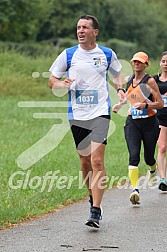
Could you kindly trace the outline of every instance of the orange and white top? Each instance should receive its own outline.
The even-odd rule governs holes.
[[[132,115],[132,117],[133,119],[144,118],[150,117],[155,115],[157,111],[155,109],[147,108],[141,110],[137,109],[134,107],[135,103],[139,102],[146,103],[150,103],[154,101],[155,100],[153,96],[149,90],[148,89],[145,82],[144,84],[143,81],[141,84],[140,82],[137,86],[133,87],[132,83],[130,84],[128,89],[127,92],[127,99],[128,99],[130,103],[130,107],[128,111],[128,115]]]

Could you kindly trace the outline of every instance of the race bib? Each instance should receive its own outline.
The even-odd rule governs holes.
[[[148,109],[139,110],[133,107],[131,107],[130,111],[133,119],[145,118],[148,117]]]
[[[98,104],[98,91],[96,90],[76,90],[76,104],[88,105],[93,104]]]
[[[164,103],[164,106],[162,107],[167,107],[167,96],[163,95],[162,94],[162,99]]]

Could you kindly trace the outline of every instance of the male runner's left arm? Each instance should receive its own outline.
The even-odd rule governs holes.
[[[120,102],[124,101],[125,97],[125,92],[126,92],[123,87],[122,76],[121,77],[121,72],[117,73],[119,74],[113,76],[113,81],[115,85],[117,90],[118,96]]]
[[[112,54],[111,63],[109,68],[109,72],[111,73],[113,79],[113,83],[114,83],[117,90],[119,101],[122,102],[124,100],[125,96],[125,90],[123,88],[123,82],[121,74],[122,65],[121,64],[117,57],[116,53],[112,50]]]

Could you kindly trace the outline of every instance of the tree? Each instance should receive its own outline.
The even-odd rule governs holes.
[[[134,0],[112,0],[112,7],[110,13],[114,20],[115,26],[113,33],[114,37],[128,41],[134,42],[138,44],[138,50],[144,50],[153,57],[154,57],[162,51],[165,46],[166,32],[161,32],[164,27],[165,17],[166,15],[163,1],[159,2],[153,1],[155,0],[150,1],[140,0],[132,1]]]
[[[42,4],[41,0],[35,0],[31,1],[19,0],[11,1],[13,0],[1,0],[0,7],[0,36],[1,40],[6,41],[10,41],[19,42],[31,40],[32,41],[36,39],[37,32],[39,28],[40,19],[45,18],[43,9],[41,8],[41,4]]]
[[[78,19],[81,15],[88,14],[96,16],[100,22],[100,32],[98,38],[98,40],[106,42],[109,40],[114,39],[120,40],[122,45],[126,42],[134,43],[139,50],[144,50],[153,57],[165,50],[167,38],[166,27],[166,10],[167,4],[166,0],[135,0],[87,0],[83,1],[79,0],[44,0],[33,0],[29,1],[23,0],[0,0],[0,40],[5,41],[21,42],[28,41],[39,41],[64,38],[72,39],[76,39],[76,24]]]

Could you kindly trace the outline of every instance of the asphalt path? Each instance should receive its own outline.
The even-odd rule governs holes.
[[[100,228],[97,229],[86,226],[83,222],[88,218],[89,206],[88,198],[79,202],[62,208],[55,212],[28,222],[23,223],[10,229],[4,230],[0,232],[0,252],[59,252],[63,251],[74,252],[86,251],[119,252],[167,252],[167,193],[154,189],[147,188],[140,191],[140,205],[134,207],[129,200],[131,189],[123,189],[113,188],[105,192],[102,204],[104,212],[102,221],[100,223]]]

